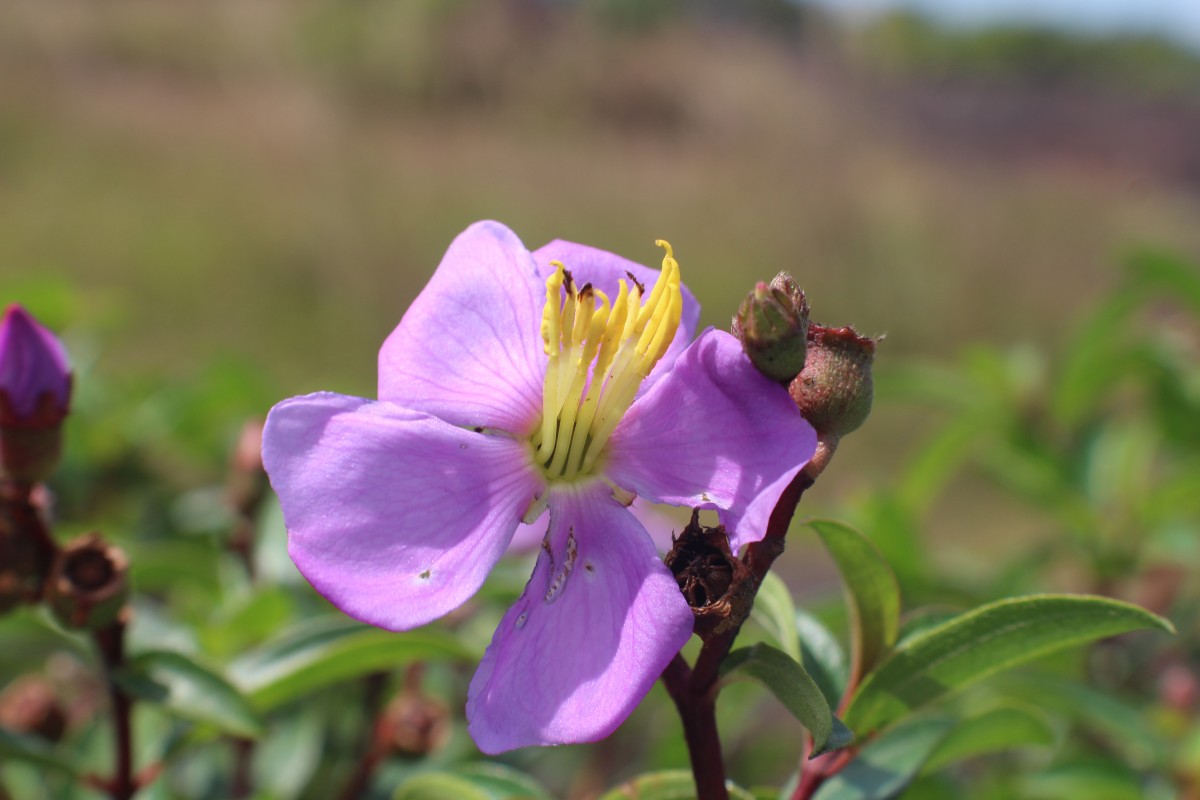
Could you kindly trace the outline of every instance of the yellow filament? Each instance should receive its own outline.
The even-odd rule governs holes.
[[[682,301],[679,266],[668,243],[660,240],[656,243],[665,249],[662,269],[649,295],[642,301],[643,290],[634,280],[632,288],[623,279],[612,305],[605,294],[587,285],[577,290],[563,263],[551,262],[556,271],[547,279],[541,333],[548,361],[543,393],[543,420],[533,439],[535,457],[552,480],[568,480],[590,473],[620,419],[636,396],[638,387],[669,348],[681,321]]]

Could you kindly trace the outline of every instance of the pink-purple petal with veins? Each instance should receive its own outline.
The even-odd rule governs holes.
[[[264,429],[263,461],[280,501],[289,537],[289,553],[298,569],[322,595],[352,617],[391,630],[409,630],[450,612],[474,594],[507,547],[522,512],[545,485],[530,463],[527,446],[508,438],[475,433],[396,405],[329,393],[319,393],[283,401],[271,410]]]
[[[454,240],[428,284],[417,297],[379,352],[379,398],[434,415],[457,426],[494,428],[517,435],[528,435],[539,420],[546,360],[539,332],[545,291],[530,254],[514,233],[498,222],[476,222]]]
[[[670,505],[718,508],[734,549],[762,537],[772,508],[791,478],[806,464],[816,449],[816,436],[811,426],[801,417],[784,388],[761,375],[744,355],[740,343],[731,335],[709,329],[676,362],[673,370],[631,406],[609,441],[605,475],[617,485],[637,492],[639,496]]]
[[[551,488],[550,548],[543,550],[522,596],[503,618],[469,687],[467,709],[469,731],[481,750],[492,755],[520,747],[596,741],[612,733],[629,715],[692,633],[693,615],[646,532],[603,483],[584,488]]]

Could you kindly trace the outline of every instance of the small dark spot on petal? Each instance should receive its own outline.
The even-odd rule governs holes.
[[[431,576],[431,570],[427,569],[419,574],[419,578],[423,580],[428,580]]]
[[[479,433],[483,433],[484,429],[482,426],[477,426],[473,428],[474,432]]]
[[[585,562],[585,569],[589,572],[594,572],[595,569],[593,564],[589,562]]]

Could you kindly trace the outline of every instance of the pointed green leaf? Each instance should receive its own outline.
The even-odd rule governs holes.
[[[0,765],[7,761],[25,762],[41,769],[60,772],[73,776],[77,774],[76,769],[69,760],[59,757],[50,743],[34,736],[10,731],[0,727]]]
[[[450,797],[459,800],[495,800],[494,796],[484,788],[473,784],[468,778],[442,772],[418,773],[398,786],[393,795],[393,800],[445,800]]]
[[[1147,796],[1143,782],[1127,765],[1109,760],[1056,765],[1040,773],[1024,777],[1020,782],[1023,796],[1035,800],[1057,800],[1061,798],[1086,798],[1090,800],[1144,800]]]
[[[238,659],[230,668],[231,677],[250,699],[256,709],[263,713],[315,690],[381,670],[391,669],[416,660],[474,660],[479,655],[446,632],[433,628],[394,633],[351,622],[343,618],[330,618],[322,621],[306,623]]]
[[[476,784],[489,790],[498,798],[521,798],[521,800],[553,800],[544,788],[531,776],[503,764],[491,762],[477,762],[456,768],[455,774],[468,778]]]
[[[797,661],[781,651],[762,643],[730,652],[721,667],[722,678],[746,677],[759,682],[771,691],[783,704],[810,732],[814,740],[813,755],[847,746],[853,741],[853,735],[832,713],[821,689]]]
[[[914,718],[896,726],[865,746],[847,766],[823,784],[814,796],[814,800],[887,800],[898,797],[917,775],[930,756],[939,746],[955,725],[954,719],[943,716]]]
[[[751,617],[770,633],[778,644],[780,650],[798,661],[802,661],[799,638],[795,622],[796,609],[789,589],[782,579],[773,572],[768,572],[764,578],[755,597]]]
[[[806,523],[818,533],[837,565],[845,584],[851,616],[853,652],[852,682],[871,671],[887,653],[896,640],[899,623],[900,601],[899,591],[894,574],[875,546],[859,532],[841,522],[814,520]]]
[[[882,728],[920,706],[995,673],[1067,647],[1137,629],[1152,628],[1174,631],[1169,622],[1134,605],[1100,597],[1059,595],[1038,595],[1002,600],[981,607],[928,630],[904,642],[862,682],[846,713],[846,723],[860,735]]]
[[[113,677],[114,681],[132,695],[144,701],[161,705],[164,709],[182,718],[210,724],[225,732],[238,736],[256,738],[262,734],[262,725],[245,697],[218,672],[181,653],[166,651],[151,651],[139,654],[122,667]]]
[[[803,657],[800,661],[820,688],[831,709],[838,706],[846,687],[848,666],[843,648],[831,631],[816,617],[803,610],[796,610],[795,619]]]
[[[600,800],[696,800],[697,794],[692,773],[684,770],[669,770],[641,775],[602,795]],[[755,800],[753,794],[727,781],[726,786],[731,800]]]
[[[1030,746],[1049,746],[1055,743],[1056,735],[1045,715],[1034,710],[1015,707],[999,707],[962,722],[946,737],[929,758],[924,767],[924,772],[935,772],[957,762],[984,755]]]
[[[436,771],[420,772],[410,777],[397,787],[393,796],[394,800],[444,800],[449,797],[459,800],[551,800],[550,795],[531,777],[510,767],[500,764],[483,762],[461,766],[454,771]]]

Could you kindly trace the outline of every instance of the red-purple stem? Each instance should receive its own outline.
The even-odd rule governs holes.
[[[720,665],[731,649],[740,629],[740,622],[729,630],[708,639],[702,647],[694,667],[689,667],[678,653],[660,677],[680,714],[699,800],[728,800],[724,766],[715,715]],[[805,491],[814,484],[816,476],[823,469],[826,458],[814,469],[806,469],[797,475],[781,495],[769,519],[767,529],[761,541],[749,545],[744,560],[750,569],[756,584],[760,583],[777,557],[783,552],[786,534],[798,503]]]
[[[130,800],[138,789],[133,770],[133,753],[131,720],[132,700],[112,679],[112,675],[124,662],[125,623],[121,618],[110,625],[95,632],[94,637],[103,660],[111,701],[115,743],[115,764],[114,773],[106,788],[112,800]]]

